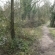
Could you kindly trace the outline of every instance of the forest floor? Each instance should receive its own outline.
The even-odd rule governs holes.
[[[43,32],[43,35],[41,39],[40,39],[41,51],[41,55],[55,55],[55,40],[52,38],[50,37],[54,37],[50,34],[50,31],[48,27],[46,26],[48,25],[44,25],[42,28]]]

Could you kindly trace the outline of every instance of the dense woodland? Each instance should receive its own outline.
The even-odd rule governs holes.
[[[8,0],[4,5],[3,9],[0,5],[0,54],[3,55],[35,55],[35,53],[32,48],[34,42],[37,41],[36,44],[37,42],[37,49],[36,53],[37,51],[36,55],[40,55],[40,51],[39,38],[41,38],[42,34],[41,26],[47,23],[48,22],[49,22],[51,23],[47,26],[52,27],[54,27],[55,29],[55,1],[53,5],[50,4],[52,3],[48,0]]]

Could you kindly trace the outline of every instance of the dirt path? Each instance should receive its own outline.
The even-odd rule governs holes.
[[[46,25],[42,27],[43,33],[43,35],[40,42],[41,48],[41,55],[55,55],[55,42],[51,39],[50,35],[51,37],[49,30],[47,26]]]

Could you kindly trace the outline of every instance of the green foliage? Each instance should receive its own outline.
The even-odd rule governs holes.
[[[46,15],[46,12],[44,12],[48,10],[42,9],[46,7],[42,6],[44,7],[40,7],[38,8],[36,4],[36,0],[34,3],[32,0],[20,0],[20,2],[17,0],[17,4],[16,1],[14,6],[15,12],[14,16],[15,16],[14,22],[15,26],[14,25],[15,29],[15,37],[17,37],[13,40],[11,40],[10,31],[10,11],[11,13],[10,8],[10,2],[8,2],[5,6],[4,11],[0,11],[0,45],[1,43],[0,47],[0,51],[1,49],[3,54],[12,55],[12,54],[15,55],[20,55],[18,54],[23,55],[21,54],[26,55],[28,55],[29,51],[31,52],[31,49],[33,48],[31,48],[34,41],[37,40],[36,45],[39,46],[39,43],[38,38],[40,38],[42,34],[41,26],[39,29],[38,25],[39,26],[44,23],[45,23],[45,19],[46,20],[44,15]],[[19,2],[19,6],[18,4]],[[4,16],[3,14],[4,12]]]
[[[29,17],[32,7],[31,9],[31,4],[32,0],[27,0],[29,1],[25,0],[21,0],[23,1],[20,0],[21,3],[21,15],[22,19],[25,19],[28,14]]]
[[[51,27],[55,27],[55,2],[51,8],[51,13],[50,24]]]
[[[52,12],[51,17],[50,21],[51,19],[50,25],[51,27],[55,27],[55,22],[54,24],[55,20],[55,13],[53,13]]]
[[[26,52],[29,48],[29,45],[32,43],[24,39],[15,39],[17,40],[12,40],[7,42],[2,45],[0,45],[0,50],[2,50],[3,54],[9,54],[7,55],[14,54],[16,53],[16,51],[22,52]],[[1,41],[3,41],[2,38]],[[0,41],[0,43],[1,43],[1,42]]]
[[[16,51],[19,51],[19,52],[21,51],[21,52],[27,52],[28,49],[29,49],[30,46],[32,44],[32,42],[34,40],[34,36],[29,34],[27,31],[26,32],[22,30],[22,28],[19,27],[18,29],[16,29],[17,27],[15,29],[16,30],[16,38],[13,40],[10,39],[10,36],[8,37],[8,39],[5,40],[4,42],[3,37],[5,38],[4,36],[5,34],[4,33],[6,32],[6,30],[3,32],[3,34],[0,34],[3,35],[3,37],[0,37],[0,43],[1,45],[0,46],[1,49],[2,49],[3,54],[5,53],[6,54],[10,55],[10,54],[16,53]],[[6,38],[7,38],[7,35]],[[3,30],[1,29],[1,30]],[[22,30],[22,31],[21,30]],[[3,34],[4,34],[4,35]],[[32,37],[32,38],[31,37]],[[4,44],[3,44],[4,43]]]
[[[22,39],[21,38],[18,42],[18,48],[22,51],[24,52],[27,51],[28,48],[30,43],[28,43],[30,42]]]

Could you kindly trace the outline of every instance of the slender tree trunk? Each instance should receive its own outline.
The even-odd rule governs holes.
[[[11,38],[14,39],[15,37],[14,25],[14,0],[11,0],[11,23],[10,21],[11,27],[10,25],[11,31]]]

